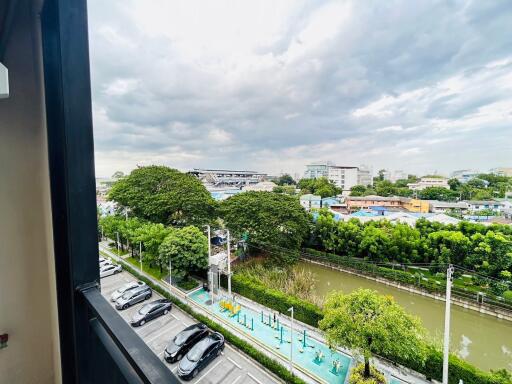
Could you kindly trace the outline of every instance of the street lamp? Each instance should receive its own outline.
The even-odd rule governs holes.
[[[290,366],[290,371],[293,376],[293,330],[294,314],[294,310],[293,306],[288,309],[288,312],[291,312],[291,317],[290,336],[290,358],[289,362]]]
[[[453,278],[453,274],[454,270],[453,265],[450,264],[447,269],[446,293],[445,314],[444,334],[443,357],[443,367],[442,384],[448,384],[448,369],[449,349],[450,327],[450,315],[451,287]]]
[[[230,263],[231,265],[230,252],[230,233],[228,229],[227,232],[227,259],[228,279],[228,295],[231,299],[231,268]]]
[[[139,242],[139,255],[140,263],[140,267],[141,273],[143,269],[142,262],[142,242]]]
[[[172,260],[170,254],[169,257],[169,292],[172,296]]]
[[[119,246],[120,244],[119,233],[117,230],[116,233],[117,243],[116,241],[117,249],[117,256],[121,255],[120,254]]]
[[[213,306],[214,300],[213,294],[214,286],[213,281],[214,277],[213,272],[211,266],[211,229],[210,225],[206,225],[207,229],[208,245],[208,258],[209,268],[210,288],[211,302]]]

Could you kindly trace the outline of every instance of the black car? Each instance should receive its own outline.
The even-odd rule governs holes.
[[[197,323],[186,328],[175,336],[168,344],[164,351],[164,357],[167,362],[172,363],[181,360],[182,357],[187,354],[192,347],[199,341],[209,334],[206,325],[201,323]]]
[[[171,302],[167,299],[158,299],[142,306],[134,315],[130,323],[133,326],[142,326],[147,322],[160,316],[165,315],[171,310],[172,306]]]
[[[179,363],[177,372],[179,377],[185,380],[191,379],[197,376],[198,372],[203,369],[216,357],[220,355],[225,345],[224,338],[219,332],[214,332],[201,340],[196,344],[192,348]]]

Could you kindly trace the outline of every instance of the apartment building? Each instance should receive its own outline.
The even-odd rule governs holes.
[[[315,179],[321,177],[327,177],[331,182],[344,191],[350,191],[351,188],[356,185],[372,185],[373,181],[371,171],[365,167],[345,166],[339,166],[329,162],[316,162],[318,163],[307,164],[304,177],[308,179]]]
[[[409,183],[408,185],[409,189],[416,191],[420,191],[430,187],[439,187],[449,189],[448,179],[447,179],[443,177],[422,177],[419,182],[415,183]]]

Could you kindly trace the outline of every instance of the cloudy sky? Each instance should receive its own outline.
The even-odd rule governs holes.
[[[422,174],[431,172],[448,173],[454,169],[473,168],[484,170],[498,166],[512,166],[512,5],[511,1],[321,1],[279,0],[263,1],[89,0],[90,46],[97,176],[110,176],[115,170],[129,171],[138,165],[163,164],[184,170],[196,167],[249,169],[274,173],[302,173],[308,161],[329,160],[341,165],[367,164],[375,170],[385,168]]]

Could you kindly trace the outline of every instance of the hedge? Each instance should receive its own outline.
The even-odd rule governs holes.
[[[206,325],[212,330],[221,333],[225,338],[225,340],[237,348],[282,379],[287,383],[298,384],[306,384],[303,380],[296,376],[292,375],[288,369],[275,360],[260,352],[257,348],[233,334],[217,323],[212,321],[207,317],[194,311],[191,307],[183,303],[175,297],[169,294],[169,292],[142,275],[127,263],[122,262],[124,269],[133,275],[138,279],[144,282],[154,290],[171,301],[175,305],[193,317],[198,321]]]
[[[259,303],[267,307],[285,314],[290,306],[294,306],[295,318],[314,327],[318,327],[318,321],[323,318],[323,314],[320,308],[310,303],[300,299],[266,287],[257,281],[242,276],[235,273],[232,277],[232,290],[240,295]],[[460,359],[454,355],[450,355],[449,362],[449,384],[458,384],[460,379],[464,380],[464,384],[512,384],[512,381],[500,376],[485,372]],[[423,374],[430,379],[442,380],[442,353],[429,345],[425,363],[415,360],[407,360],[401,359],[396,356],[388,355],[380,352],[380,356]]]

